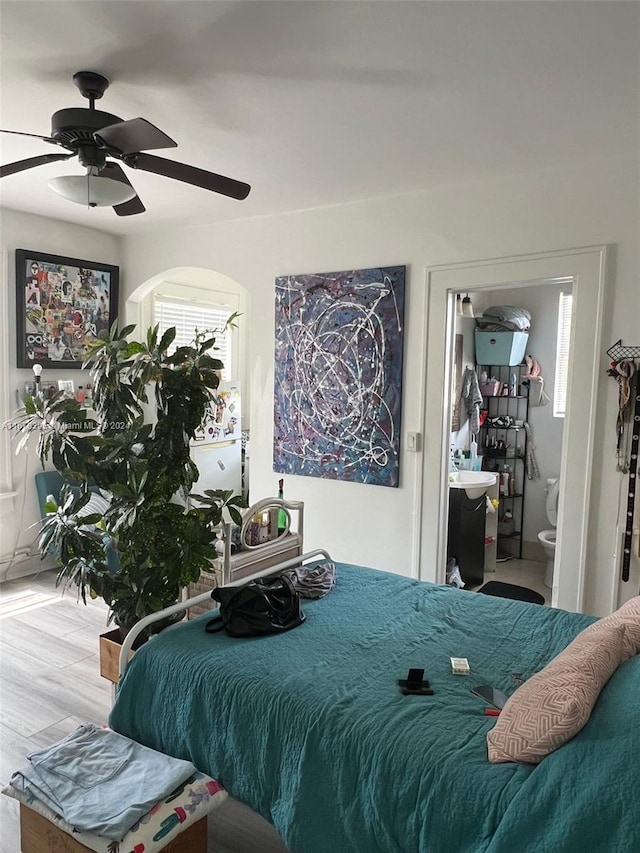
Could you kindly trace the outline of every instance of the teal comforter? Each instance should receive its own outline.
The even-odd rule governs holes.
[[[640,716],[640,661],[636,657],[621,666],[605,688],[584,731],[537,766],[487,763],[486,735],[496,720],[483,715],[484,702],[469,692],[472,686],[487,682],[509,694],[517,688],[512,672],[527,677],[540,669],[594,619],[549,608],[460,591],[363,568],[337,564],[337,586],[324,600],[303,602],[307,622],[285,635],[246,639],[204,633],[206,615],[165,632],[137,651],[122,681],[109,723],[115,730],[153,748],[189,760],[274,824],[292,853],[580,853],[629,853],[640,850],[638,771]],[[424,667],[435,696],[402,696],[396,682],[412,667]],[[468,657],[471,676],[451,676],[449,657]]]

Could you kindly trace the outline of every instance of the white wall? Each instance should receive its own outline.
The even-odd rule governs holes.
[[[430,191],[284,215],[186,227],[124,238],[122,294],[129,294],[150,278],[181,265],[208,268],[227,275],[248,289],[252,304],[247,328],[251,394],[252,498],[274,493],[278,477],[272,468],[274,320],[274,280],[277,275],[317,272],[406,263],[408,276],[405,321],[405,366],[402,429],[423,432],[427,469],[433,456],[433,471],[439,470],[439,450],[430,439],[429,425],[422,422],[424,410],[426,271],[431,266],[607,243],[614,247],[606,294],[603,341],[636,341],[640,311],[638,291],[638,161],[591,161],[562,168],[457,184]],[[402,445],[400,486],[396,489],[292,476],[286,477],[286,495],[306,501],[305,538],[308,547],[325,545],[337,559],[416,575],[420,558],[427,576],[434,571],[434,552],[418,553],[422,454],[408,453]],[[615,471],[614,430],[617,389],[606,377],[607,357],[603,351],[598,407],[587,586],[587,610],[600,613],[608,609],[605,583],[614,569],[619,476]],[[639,560],[634,559],[631,583],[622,591],[625,598],[637,592],[640,576]],[[28,217],[14,245],[31,242]],[[107,245],[117,254],[115,242],[104,236]],[[101,259],[118,262],[104,250]],[[435,512],[434,507],[422,507],[424,513]],[[68,246],[56,248],[73,254]]]
[[[16,368],[15,277],[15,249],[21,248],[120,265],[120,239],[98,231],[16,211],[3,210],[0,233],[0,245],[3,263],[0,296],[0,310],[9,322],[2,326],[2,338],[0,342],[4,371],[0,379],[0,423],[4,424],[15,407],[15,390],[24,387],[24,382],[33,378],[32,370]],[[35,541],[37,528],[30,527],[40,518],[33,476],[40,468],[33,440],[29,451],[16,458],[14,454],[10,431],[3,429],[0,435],[0,491],[17,491],[17,497],[0,499],[0,582],[6,577],[7,567],[1,561],[15,549],[30,549],[34,555],[38,553]],[[85,383],[86,375],[82,371],[58,370],[43,370],[42,377],[43,386],[50,379],[74,379],[75,387]],[[24,567],[17,562],[9,571],[9,577],[19,575]]]
[[[637,161],[614,162],[594,161],[557,169],[458,184],[430,191],[290,214],[192,227],[125,240],[124,255],[128,289],[167,269],[187,263],[220,271],[247,288],[252,298],[248,347],[252,408],[252,497],[273,493],[278,478],[272,469],[274,282],[276,276],[406,263],[408,278],[402,431],[423,431],[425,454],[436,452],[429,438],[429,424],[424,424],[425,270],[435,265],[608,243],[615,246],[605,302],[604,341],[637,336],[638,298],[638,226]],[[419,556],[416,549],[421,459],[402,448],[399,489],[289,476],[284,487],[288,496],[306,501],[306,544],[327,546],[338,559],[416,575]],[[597,578],[612,571],[616,537],[616,511],[618,482],[612,450],[616,389],[603,378],[599,394],[592,518],[593,541],[589,549],[587,608],[593,612],[608,608]],[[629,590],[637,589],[640,573],[636,562]],[[434,553],[420,555],[429,572]],[[608,360],[602,353],[603,374]]]

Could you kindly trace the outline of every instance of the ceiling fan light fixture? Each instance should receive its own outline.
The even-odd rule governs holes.
[[[47,181],[47,186],[55,193],[70,201],[90,207],[103,207],[116,206],[132,199],[136,196],[136,191],[131,185],[93,174],[90,169],[86,175],[60,176]]]

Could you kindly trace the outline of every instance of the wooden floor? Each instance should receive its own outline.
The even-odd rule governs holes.
[[[111,705],[111,684],[99,676],[98,637],[105,630],[107,611],[102,602],[77,603],[74,591],[62,595],[55,587],[55,572],[44,572],[38,575],[0,584],[0,788],[5,786],[13,772],[22,765],[28,753],[57,741],[83,723],[106,723]],[[208,853],[288,853],[271,826],[240,803],[230,799],[210,817]],[[19,853],[18,803],[8,797],[0,796],[0,853]]]

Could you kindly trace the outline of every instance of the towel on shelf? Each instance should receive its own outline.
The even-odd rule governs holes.
[[[512,306],[499,306],[491,306],[484,310],[482,315],[476,319],[476,326],[479,330],[488,331],[529,331],[531,324],[531,315],[529,311],[525,309]]]

